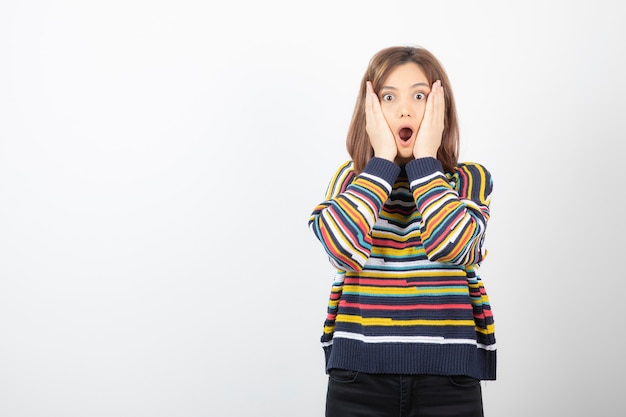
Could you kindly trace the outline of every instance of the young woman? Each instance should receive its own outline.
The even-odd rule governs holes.
[[[329,378],[326,405],[326,417],[406,416],[411,417],[471,417],[484,415],[480,380],[494,380],[496,376],[496,350],[493,319],[488,297],[476,270],[487,254],[483,246],[489,213],[492,180],[489,171],[479,163],[458,163],[459,133],[455,104],[449,80],[441,64],[427,49],[417,47],[400,46],[383,49],[373,56],[364,75],[347,137],[347,149],[351,158],[337,169],[327,189],[325,199],[314,209],[308,225],[321,243],[337,273],[332,287],[322,338]]]

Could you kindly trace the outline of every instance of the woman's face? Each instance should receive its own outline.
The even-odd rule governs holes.
[[[406,63],[395,67],[387,76],[378,92],[381,108],[385,118],[394,136],[398,152],[396,162],[402,165],[413,159],[413,151],[416,137],[424,115],[427,97],[431,90],[431,86],[421,67],[414,63]]]

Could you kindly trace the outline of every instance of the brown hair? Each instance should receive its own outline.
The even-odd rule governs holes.
[[[452,172],[458,162],[459,134],[458,122],[454,97],[448,77],[443,67],[434,55],[424,48],[407,46],[395,46],[380,50],[371,59],[363,77],[358,96],[349,127],[346,143],[347,150],[354,163],[354,169],[357,174],[361,172],[373,155],[373,150],[366,131],[365,118],[365,106],[366,82],[371,80],[374,91],[377,93],[390,71],[399,65],[412,62],[418,65],[424,72],[430,84],[439,79],[444,87],[445,105],[444,127],[442,141],[437,153],[437,158],[442,164],[445,172]]]

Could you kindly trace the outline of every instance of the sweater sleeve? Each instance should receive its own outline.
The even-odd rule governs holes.
[[[308,221],[309,227],[324,248],[332,265],[339,269],[347,271],[358,271],[362,269],[370,256],[372,245],[371,231],[379,215],[381,209],[391,192],[392,186],[400,172],[400,166],[384,159],[374,157],[368,163],[364,169],[358,176],[354,174],[352,161],[345,162],[337,171],[330,182],[326,194],[326,199],[315,207]]]
[[[479,264],[487,255],[484,245],[486,228],[490,215],[489,207],[492,189],[492,178],[488,170],[478,163],[461,163],[452,175],[446,177],[440,162],[434,158],[419,158],[408,163],[406,169],[416,206],[422,217],[421,228],[422,242],[428,257],[433,261],[448,262],[460,265],[468,265]]]

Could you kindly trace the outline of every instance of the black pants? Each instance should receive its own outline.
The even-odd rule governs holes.
[[[329,375],[326,405],[326,417],[483,417],[482,395],[480,381],[466,376],[404,375],[368,374],[345,370],[333,369]]]

